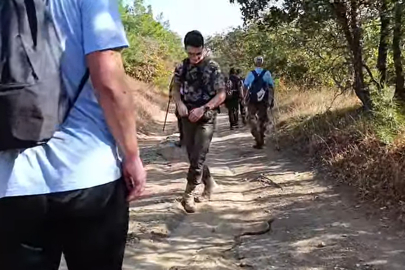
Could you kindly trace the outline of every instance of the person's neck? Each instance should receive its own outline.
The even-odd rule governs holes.
[[[197,66],[203,63],[206,59],[206,57],[202,58],[199,62],[195,63],[191,63],[191,62],[189,63],[193,66]]]

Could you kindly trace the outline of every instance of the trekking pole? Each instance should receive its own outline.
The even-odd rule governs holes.
[[[165,130],[166,124],[169,111],[171,99],[169,98],[168,104],[167,106],[165,118],[163,128],[163,133]]]

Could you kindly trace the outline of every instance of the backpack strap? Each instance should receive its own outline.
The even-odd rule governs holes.
[[[257,79],[259,75],[258,74],[256,71],[257,70],[252,70],[251,73],[253,74],[255,79]]]
[[[181,83],[183,84],[184,87],[184,83],[186,80],[186,76],[187,70],[189,63],[190,63],[188,58],[185,58],[183,61],[182,68],[180,76]]]
[[[263,69],[259,76],[261,78],[263,78],[265,74],[267,71],[266,69]]]
[[[79,97],[82,91],[90,76],[90,72],[88,68],[87,68],[85,73],[81,80],[79,85],[78,88],[78,92],[75,98],[74,99],[73,104],[75,104]]]
[[[89,79],[90,75],[90,73],[89,68],[87,68],[85,73],[81,80],[79,85],[78,87],[78,91],[72,102],[70,107],[68,111],[65,116],[65,117],[64,121],[67,118],[73,108],[79,97],[85,85]]]

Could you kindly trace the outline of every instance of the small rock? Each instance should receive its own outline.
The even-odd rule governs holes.
[[[325,242],[322,242],[318,243],[317,247],[320,248],[322,248],[326,246],[326,243]]]
[[[249,268],[253,268],[253,266],[247,263],[243,262],[238,265],[243,268],[248,267]]]
[[[238,254],[237,257],[238,260],[242,260],[246,258],[242,255]]]

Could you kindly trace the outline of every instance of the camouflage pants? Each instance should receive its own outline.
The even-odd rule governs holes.
[[[264,143],[264,136],[269,119],[267,111],[269,107],[268,103],[262,102],[260,103],[249,103],[248,106],[248,117],[252,135],[254,136],[255,140],[258,145],[263,145]]]
[[[188,118],[182,118],[182,123],[184,135],[184,141],[187,150],[189,162],[190,164],[187,176],[187,182],[192,185],[198,185],[200,184],[210,177],[210,172],[208,166],[205,165],[206,156],[208,153],[215,129],[216,121],[216,115],[207,122],[201,123],[202,122],[193,123],[188,120]]]

